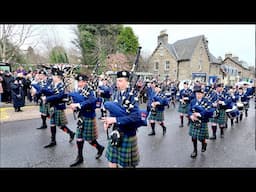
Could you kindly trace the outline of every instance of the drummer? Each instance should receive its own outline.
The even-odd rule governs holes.
[[[243,115],[243,111],[245,110],[245,106],[243,106],[247,103],[249,103],[249,99],[246,93],[244,92],[243,87],[239,87],[238,89],[238,93],[235,94],[235,101],[238,108],[240,112],[240,121],[242,121]],[[238,123],[238,116],[236,119],[236,123]]]

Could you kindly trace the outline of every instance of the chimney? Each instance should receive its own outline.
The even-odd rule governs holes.
[[[225,53],[225,58],[229,58],[227,57],[232,58],[232,54],[231,53],[227,53],[226,55]]]
[[[161,32],[160,30],[160,35],[158,37],[158,44],[161,43],[165,45],[169,44],[168,43],[168,33],[167,35],[166,30],[162,30]]]
[[[217,59],[219,63],[222,63],[222,57],[220,55]]]
[[[239,57],[235,56],[236,57],[232,57],[233,60],[237,62],[239,62]]]

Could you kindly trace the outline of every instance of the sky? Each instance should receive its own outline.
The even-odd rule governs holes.
[[[216,58],[220,56],[224,59],[226,53],[232,53],[233,56],[238,56],[240,60],[247,62],[249,66],[255,66],[255,38],[256,34],[255,29],[255,25],[240,25],[236,24],[208,25],[204,24],[200,25],[191,24],[181,25],[182,24],[176,25],[172,24],[166,25],[159,24],[155,25],[151,24],[145,25],[124,25],[127,26],[131,26],[135,34],[139,39],[139,42],[142,47],[141,52],[148,52],[151,54],[157,46],[157,38],[160,33],[160,31],[165,30],[168,35],[168,43],[172,44],[179,40],[196,36],[200,35],[204,35],[208,40],[208,44],[209,50]]]
[[[232,53],[233,56],[238,56],[240,60],[247,62],[249,66],[255,66],[255,38],[256,34],[255,29],[255,25],[251,24],[205,24],[198,25],[194,24],[177,24],[179,25],[171,24],[143,24],[137,24],[129,25],[125,24],[124,26],[128,26],[132,27],[135,34],[138,38],[140,46],[142,47],[141,52],[142,55],[149,55],[153,52],[157,45],[157,38],[160,33],[160,31],[165,30],[168,35],[168,43],[172,44],[173,43],[179,40],[196,36],[200,35],[204,35],[208,40],[208,44],[209,50],[216,58],[220,56],[224,59],[226,53]],[[54,25],[46,25],[41,28],[41,33],[40,40],[52,38],[55,41],[61,42],[64,47],[70,48],[75,46],[70,42],[76,37],[72,29],[74,29],[75,25],[60,25],[56,24]]]

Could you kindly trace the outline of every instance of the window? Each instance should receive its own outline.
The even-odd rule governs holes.
[[[171,62],[167,61],[165,63],[165,70],[170,70],[170,63]]]
[[[158,70],[159,68],[159,63],[157,62],[155,62],[155,70]]]

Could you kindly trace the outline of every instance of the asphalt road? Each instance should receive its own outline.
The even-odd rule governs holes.
[[[138,168],[199,168],[203,167],[212,168],[220,167],[231,168],[231,167],[238,168],[256,167],[255,132],[255,112],[253,99],[251,100],[249,112],[249,116],[231,128],[229,121],[229,126],[225,131],[225,138],[219,138],[219,128],[217,134],[217,141],[207,140],[207,151],[203,153],[200,152],[201,147],[201,143],[198,144],[198,155],[196,159],[189,158],[193,148],[190,136],[188,134],[188,127],[179,128],[179,115],[176,108],[170,107],[165,113],[167,132],[165,136],[162,135],[162,128],[156,124],[156,136],[147,136],[151,130],[150,126],[138,128],[138,142],[140,154],[140,163]],[[46,149],[42,147],[50,142],[50,129],[38,130],[35,128],[41,125],[41,119],[37,118],[1,122],[0,135],[0,166],[6,168],[68,168],[70,163],[76,158],[77,152],[75,140],[71,143],[68,142],[70,136],[59,129],[57,131],[57,146]],[[84,144],[84,163],[76,167],[81,168],[105,168],[109,165],[105,156],[105,150],[102,157],[98,160],[95,159],[96,149],[87,143]],[[102,122],[98,121],[99,133],[98,142],[106,146],[107,142],[107,136],[103,129]],[[76,127],[76,123],[73,118],[72,114],[68,113],[68,126],[74,131]],[[49,120],[47,122],[49,126]],[[211,129],[209,131],[211,135]]]

